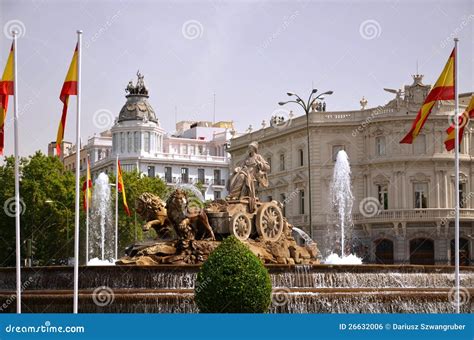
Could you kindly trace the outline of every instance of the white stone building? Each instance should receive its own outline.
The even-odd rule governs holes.
[[[137,85],[129,84],[127,99],[111,129],[89,138],[81,150],[81,170],[84,175],[87,153],[90,157],[92,177],[96,177],[100,172],[115,173],[115,159],[118,154],[123,171],[131,171],[136,170],[145,176],[158,177],[162,179],[171,186],[202,183],[203,195],[205,199],[221,198],[227,196],[227,184],[229,176],[229,157],[226,151],[226,146],[233,130],[233,122],[222,122],[214,123],[202,121],[198,122],[180,122],[176,125],[177,131],[173,133],[167,133],[161,126],[152,107],[148,101],[148,91],[140,74]],[[75,168],[75,151],[64,156],[63,162],[72,172]],[[54,149],[52,144],[49,149]]]
[[[408,131],[431,86],[423,84],[421,75],[414,75],[412,84],[394,92],[397,97],[382,107],[366,108],[366,100],[361,101],[362,110],[335,112],[313,110],[309,115],[312,199],[312,233],[324,253],[339,248],[333,236],[336,232],[334,210],[331,203],[331,184],[336,154],[343,148],[349,156],[352,170],[352,188],[355,199],[353,207],[352,251],[371,263],[449,264],[454,258],[454,226],[453,217],[454,195],[454,155],[444,149],[445,131],[451,121],[449,117],[453,112],[453,102],[438,102],[414,145],[398,144]],[[285,214],[291,223],[309,232],[308,201],[308,178],[306,116],[300,116],[276,125],[269,126],[230,140],[231,168],[244,157],[250,141],[259,141],[259,152],[272,166],[268,188],[260,191],[260,197],[265,200],[275,199],[285,202]],[[461,196],[461,263],[468,264],[473,262],[474,208],[474,163],[472,156],[474,151],[473,130],[468,126],[465,130],[460,159]],[[465,109],[471,93],[460,95],[461,110]]]

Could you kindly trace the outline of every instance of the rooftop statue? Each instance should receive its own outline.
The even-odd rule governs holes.
[[[130,80],[125,90],[129,95],[148,95],[148,90],[145,84],[144,79],[144,75],[141,74],[140,71],[137,71],[137,82],[135,86],[134,87],[133,82],[134,81]]]

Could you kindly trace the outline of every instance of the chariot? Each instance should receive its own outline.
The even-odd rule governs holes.
[[[260,202],[257,197],[251,205],[249,197],[244,197],[237,200],[221,200],[211,203],[211,206],[206,209],[206,214],[213,231],[217,234],[232,234],[240,240],[244,241],[250,238],[259,238],[264,241],[277,241],[281,236],[283,232],[285,222],[282,210],[281,203],[276,201],[266,202]]]

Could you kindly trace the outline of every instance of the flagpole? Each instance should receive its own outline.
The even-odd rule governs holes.
[[[455,305],[456,313],[460,313],[460,293],[459,252],[459,232],[460,234],[459,225],[459,151],[459,119],[458,115],[459,109],[458,104],[458,38],[454,38],[455,47],[454,62],[454,87],[455,109],[455,194],[455,264]]]
[[[89,164],[89,155],[87,152],[87,159],[86,186],[85,196],[84,196],[86,203],[86,252],[85,257],[86,255],[86,260],[85,262],[87,266],[89,259],[89,206],[89,171],[90,173]]]
[[[78,314],[78,290],[79,268],[79,228],[80,206],[80,128],[81,106],[81,74],[82,30],[77,30],[77,44],[78,48],[77,53],[77,102],[76,125],[76,181],[75,204],[75,226],[74,249],[74,282],[73,305],[73,313]]]
[[[18,31],[12,31],[14,54],[13,52],[14,86],[14,144],[15,164],[14,168],[15,172],[15,222],[16,244],[16,301],[17,313],[21,315],[21,258],[20,225],[20,217],[21,211],[19,185],[19,145],[18,140],[19,136],[18,131],[18,85],[17,62],[17,37]]]
[[[118,182],[119,173],[118,168],[118,163],[119,157],[117,153],[116,158],[116,178],[115,189],[116,193],[115,202],[115,260],[119,259],[118,258],[118,193],[119,189]]]

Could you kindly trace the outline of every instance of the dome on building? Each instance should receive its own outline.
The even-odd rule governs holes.
[[[135,86],[131,80],[126,89],[127,94],[126,96],[127,100],[119,113],[118,122],[135,120],[146,121],[150,121],[158,123],[155,113],[152,107],[149,103],[147,99],[149,98],[148,94],[148,90],[145,85],[144,80],[144,76],[138,72],[137,73],[138,80]]]

